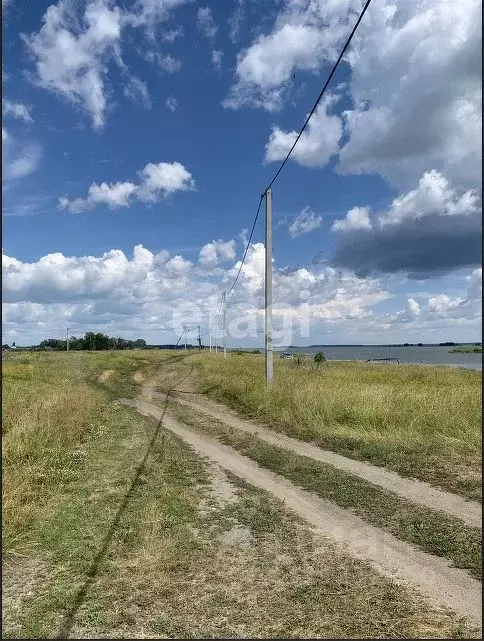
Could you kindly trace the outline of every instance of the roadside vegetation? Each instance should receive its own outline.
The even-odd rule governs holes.
[[[327,362],[318,363],[276,360],[274,381],[269,391],[265,390],[263,357],[255,355],[227,356],[204,354],[193,358],[199,369],[202,391],[237,410],[246,417],[260,421],[291,436],[349,456],[393,469],[403,475],[418,478],[473,499],[481,499],[481,387],[482,373],[471,370],[407,365],[392,366],[351,362]]]
[[[416,595],[347,556],[288,513],[280,503],[263,492],[214,472],[211,466],[154,421],[140,415],[115,401],[118,396],[136,396],[140,384],[156,370],[167,369],[166,382],[172,386],[191,370],[179,353],[136,352],[15,354],[3,363],[3,638],[211,638],[218,637],[453,638],[479,636],[450,614],[435,611]]]
[[[183,422],[235,449],[264,467],[291,480],[297,485],[359,515],[367,522],[419,547],[426,552],[449,559],[454,566],[466,569],[480,581],[482,576],[481,545],[482,534],[480,529],[468,526],[458,519],[415,504],[359,478],[328,465],[265,442],[257,437],[228,426],[214,418],[173,402],[170,406],[170,412]]]

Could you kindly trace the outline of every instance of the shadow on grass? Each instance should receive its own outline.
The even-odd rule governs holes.
[[[67,639],[72,629],[77,614],[84,601],[88,591],[96,578],[100,565],[108,550],[117,529],[136,488],[138,482],[145,469],[148,458],[157,440],[161,430],[168,403],[170,393],[174,391],[176,387],[188,378],[191,374],[193,370],[193,364],[190,371],[173,385],[166,393],[166,397],[164,402],[160,419],[155,429],[145,454],[138,466],[130,486],[111,524],[100,548],[89,569],[86,574],[86,579],[76,594],[71,608],[64,616],[55,638],[58,639]]]

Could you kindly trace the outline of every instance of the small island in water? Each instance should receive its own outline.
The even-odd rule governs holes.
[[[476,344],[472,345],[463,345],[457,346],[448,352],[452,353],[482,353],[482,344]]]

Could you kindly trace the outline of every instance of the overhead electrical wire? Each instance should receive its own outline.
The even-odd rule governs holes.
[[[289,151],[267,187],[261,195],[255,218],[253,223],[252,228],[244,253],[239,269],[234,281],[231,286],[226,292],[227,297],[231,293],[235,286],[239,277],[246,258],[253,234],[258,218],[263,200],[266,193],[272,186],[278,177],[301,137],[320,102],[341,61],[359,25],[372,0],[367,0],[352,30],[345,43],[343,48],[334,65],[319,95]]]
[[[264,193],[272,186],[282,170],[306,128],[311,118],[319,104],[348,47],[359,25],[371,2],[371,0],[367,0],[349,36],[346,41],[344,46],[329,75],[318,97],[305,121],[292,146],[266,189]]]
[[[251,242],[255,227],[257,222],[265,192],[260,196],[259,203],[255,217],[249,237],[247,243],[241,263],[237,274],[234,281],[231,286],[226,293],[227,297],[231,293],[235,286],[239,277],[248,252],[249,247]]]

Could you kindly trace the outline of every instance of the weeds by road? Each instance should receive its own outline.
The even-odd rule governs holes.
[[[404,475],[418,478],[473,499],[481,498],[481,373],[462,369],[410,366],[412,365],[382,366],[359,363],[326,363],[319,368],[297,367],[292,362],[276,361],[274,381],[269,392],[264,387],[263,356],[231,354],[225,359],[219,355],[204,354],[193,359],[198,363],[202,391],[237,410],[247,417],[261,421],[291,436],[317,444],[324,448],[392,469]]]
[[[414,504],[371,484],[332,467],[267,443],[256,437],[225,425],[221,422],[175,403],[170,403],[170,412],[185,423],[194,427],[230,446],[258,463],[262,466],[291,480],[299,486],[352,511],[362,517],[369,523],[387,531],[401,539],[413,543],[429,553],[448,558],[457,567],[468,569],[477,579],[481,580],[481,530],[467,526],[459,520]]]

